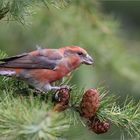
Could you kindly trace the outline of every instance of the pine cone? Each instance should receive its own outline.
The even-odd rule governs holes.
[[[88,120],[88,125],[89,129],[96,133],[96,134],[100,134],[105,133],[109,130],[110,126],[109,122],[105,121],[100,121],[97,117],[93,117],[95,118]]]
[[[99,106],[99,94],[97,90],[95,89],[91,89],[87,90],[83,96],[83,98],[80,105],[81,115],[83,117],[88,118],[92,118],[95,114]]]
[[[68,106],[69,101],[70,97],[70,94],[68,89],[62,89],[58,90],[55,94],[54,101],[54,106],[53,110],[59,112],[64,111]]]

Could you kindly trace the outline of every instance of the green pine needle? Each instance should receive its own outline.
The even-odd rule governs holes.
[[[34,95],[32,90],[28,88],[28,87],[24,82],[20,82],[14,79],[10,78],[0,77],[0,138],[11,140],[16,140],[14,139],[21,140],[36,140],[40,139],[47,140],[54,140],[65,138],[64,134],[68,131],[70,126],[73,125],[76,127],[78,123],[82,123],[85,127],[86,125],[83,120],[79,114],[79,108],[82,97],[84,93],[84,89],[75,88],[76,86],[72,87],[71,95],[69,104],[69,108],[65,111],[61,113],[56,113],[52,112],[53,103],[52,102],[52,97],[53,91],[49,92],[46,96],[45,93],[42,95]],[[98,90],[100,94],[100,105],[98,109],[96,114],[100,119],[105,120],[109,120],[113,124],[125,131],[131,136],[136,136],[140,139],[140,102],[136,103],[133,99],[126,98],[126,99],[122,105],[118,105],[117,103],[120,99],[113,95],[108,94],[108,91],[103,88],[99,88]],[[0,51],[0,58],[5,58],[6,54]],[[62,83],[68,84],[70,80],[66,80]]]
[[[101,93],[100,97],[101,101],[100,102],[100,106],[97,112],[97,116],[102,119],[108,120],[113,124],[120,128],[122,129],[120,130],[125,130],[129,135],[133,137],[135,136],[140,137],[140,106],[140,102],[136,103],[135,102],[133,99],[126,98],[126,99],[122,105],[121,106],[117,104],[117,97],[109,95],[108,95],[106,91],[102,93]],[[119,98],[118,99],[119,101]]]
[[[20,96],[18,97],[14,97],[12,91],[8,93],[5,91],[2,92],[3,96],[1,101],[0,102],[0,138],[11,139],[9,140],[22,139],[29,139],[36,140],[41,139],[45,140],[49,139],[51,140],[56,139],[63,138],[63,136],[64,132],[68,131],[69,125],[68,120],[63,117],[66,117],[62,114],[57,114],[53,112],[52,112],[50,108],[48,108],[47,104],[40,99],[39,97],[35,97],[31,96],[29,98]]]
[[[38,8],[38,6],[42,7],[43,5],[47,7],[47,9],[49,5],[51,5],[59,9],[62,8],[66,7],[68,5],[69,1],[61,0],[39,0],[41,1],[35,0],[1,0],[0,3],[0,20],[4,18],[5,17],[7,17],[7,20],[14,20],[19,22],[23,24],[27,23],[26,22],[26,17],[27,17],[33,14],[33,7],[37,6]]]

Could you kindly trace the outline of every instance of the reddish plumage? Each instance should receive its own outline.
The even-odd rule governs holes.
[[[80,66],[80,64],[84,63],[87,64],[92,64],[93,60],[87,53],[84,49],[79,47],[80,46],[67,46],[62,48],[56,49],[40,49],[33,51],[29,53],[26,53],[19,55],[7,58],[1,59],[0,61],[3,63],[0,63],[0,75],[14,75],[26,81],[30,84],[34,86],[36,89],[46,91],[52,89],[59,89],[62,87],[52,87],[50,84],[60,79],[68,74],[73,70]]]

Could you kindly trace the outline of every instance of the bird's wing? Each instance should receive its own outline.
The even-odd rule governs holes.
[[[48,53],[50,55],[47,55],[47,52],[44,56],[43,53],[40,53],[36,52],[36,55],[34,55],[31,53],[26,53],[19,55],[18,55],[11,57],[5,58],[0,60],[1,64],[0,62],[0,67],[11,68],[17,68],[34,69],[49,69],[54,70],[60,61],[61,61],[62,57],[59,53],[56,52],[55,55],[51,55]]]

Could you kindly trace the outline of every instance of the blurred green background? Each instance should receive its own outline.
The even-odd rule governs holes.
[[[95,87],[104,86],[110,90],[110,94],[116,94],[121,97],[120,100],[123,100],[128,95],[132,96],[138,101],[140,97],[140,31],[140,1],[115,1],[81,0],[75,0],[69,4],[66,8],[61,9],[57,9],[51,6],[47,8],[43,5],[41,9],[37,6],[32,7],[35,12],[34,12],[32,16],[27,17],[27,21],[28,25],[23,25],[14,21],[6,22],[8,21],[2,20],[0,22],[0,49],[6,52],[9,56],[24,52],[32,51],[32,50],[36,49],[36,45],[40,45],[44,48],[57,48],[62,47],[68,45],[78,45],[86,49],[94,58],[95,62],[93,66],[83,66],[74,72],[73,80],[70,82],[80,87]],[[81,140],[104,139],[120,139],[121,133],[118,136],[118,129],[114,128],[109,131],[111,132],[100,136],[90,133],[84,129],[78,134],[79,130],[74,130],[74,136],[82,135]],[[73,137],[71,135],[69,140],[77,140],[77,137]]]

